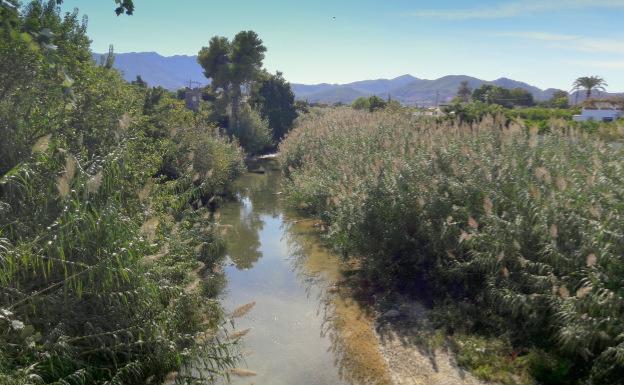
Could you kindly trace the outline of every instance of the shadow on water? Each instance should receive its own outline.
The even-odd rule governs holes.
[[[238,201],[225,204],[220,213],[220,220],[225,232],[229,263],[225,270],[228,283],[223,299],[224,305],[229,312],[245,304],[256,303],[247,315],[235,320],[236,330],[250,330],[242,341],[242,349],[245,359],[244,376],[232,375],[232,384],[296,384],[300,385],[343,384],[390,384],[386,364],[380,353],[371,318],[356,301],[340,288],[345,266],[342,260],[322,246],[314,221],[299,218],[284,210],[279,198],[281,174],[273,161],[266,161],[261,165],[266,172],[262,174],[248,173],[237,182]]]

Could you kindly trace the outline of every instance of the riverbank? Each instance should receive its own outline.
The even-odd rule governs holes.
[[[378,338],[374,331],[374,317],[367,309],[341,289],[340,283],[345,281],[344,271],[348,270],[341,258],[321,245],[320,228],[315,221],[302,218],[284,208],[280,198],[281,173],[274,162],[263,160],[260,164],[250,165],[250,170],[264,169],[263,173],[248,172],[234,184],[238,200],[223,204],[218,214],[225,237],[227,260],[224,270],[226,283],[222,302],[228,313],[233,314],[244,305],[254,303],[244,314],[233,318],[234,334],[245,333],[240,340],[240,349],[244,359],[240,366],[229,373],[231,384],[256,384],[345,385],[392,384],[387,364],[380,352]]]
[[[226,203],[219,212],[221,227],[225,233],[228,262],[224,269],[227,282],[222,302],[232,315],[245,307],[245,313],[234,318],[234,336],[239,336],[244,362],[230,373],[232,384],[340,384],[361,385],[454,384],[479,385],[484,384],[459,368],[452,352],[444,343],[426,347],[422,336],[435,333],[425,320],[425,308],[413,302],[395,300],[391,302],[377,297],[366,290],[368,283],[362,279],[358,262],[346,261],[324,245],[323,238],[326,228],[319,220],[306,218],[285,208],[282,201],[281,174],[274,160],[261,160],[249,166],[250,170],[262,169],[264,173],[250,172],[239,179],[235,185],[238,201]]]

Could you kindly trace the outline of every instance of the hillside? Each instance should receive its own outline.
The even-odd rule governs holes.
[[[201,84],[208,84],[207,80],[204,76],[195,56],[189,56],[181,55],[166,57],[154,52],[145,52],[137,53],[133,52],[131,53],[125,53],[115,54],[115,60],[114,67],[121,71],[125,80],[130,81],[135,79],[138,74],[151,86],[160,86],[172,90],[176,90],[184,87],[188,85],[189,81],[198,82]],[[94,54],[94,60],[99,61],[103,54]]]

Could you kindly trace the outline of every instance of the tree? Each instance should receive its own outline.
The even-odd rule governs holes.
[[[372,112],[383,109],[386,107],[387,103],[383,99],[378,96],[374,95],[369,98],[369,111]]]
[[[230,125],[235,125],[243,92],[242,87],[250,89],[251,82],[258,79],[266,50],[261,40],[254,31],[242,31],[237,34],[231,43],[226,37],[214,36],[208,46],[201,49],[198,56],[198,61],[204,70],[205,77],[212,79],[211,87],[216,91],[220,90],[229,103],[230,111]]]
[[[462,81],[458,89],[457,93],[457,97],[459,97],[463,102],[467,102],[469,101],[472,94],[472,90],[469,86],[469,82],[467,81]]]
[[[551,98],[548,102],[548,106],[554,108],[566,109],[570,107],[569,100],[569,95],[566,91],[560,90],[556,90]]]
[[[364,97],[359,97],[353,101],[351,105],[352,108],[358,110],[370,109],[370,103],[368,98]]]
[[[515,88],[509,91],[509,101],[512,105],[517,106],[529,107],[535,105],[533,94],[526,90],[522,88]]]
[[[510,90],[490,84],[484,84],[479,88],[474,90],[473,95],[473,99],[487,104],[498,104],[505,107],[509,108],[513,107],[512,98]]]
[[[118,6],[115,8],[115,12],[118,16],[122,14],[132,15],[134,12],[135,7],[134,6],[133,0],[115,0],[115,2]],[[56,0],[56,3],[59,5],[63,3],[63,0]]]
[[[148,84],[144,81],[140,75],[137,75],[136,80],[131,81],[131,84],[137,86],[141,88],[147,88]]]
[[[479,101],[485,103],[491,103],[490,95],[495,86],[490,84],[483,84],[482,86],[474,90],[472,94],[472,98],[477,101]]]
[[[608,85],[604,79],[598,76],[589,76],[587,77],[581,77],[577,78],[573,84],[572,90],[575,91],[585,90],[587,100],[590,99],[593,91],[595,90],[600,91],[605,91]]]
[[[298,117],[295,104],[295,97],[290,85],[283,77],[282,72],[278,72],[274,75],[269,75],[261,81],[252,98],[252,105],[259,111],[262,118],[267,120],[271,129],[274,143],[278,143],[291,129],[294,121]]]
[[[509,89],[490,84],[483,84],[481,87],[474,90],[472,97],[475,101],[479,101],[488,104],[497,104],[507,108],[512,108],[515,106],[532,106],[535,104],[533,95],[528,91],[521,88]]]
[[[294,107],[298,114],[305,114],[309,113],[309,110],[310,106],[308,102],[303,100],[296,100],[295,103]]]

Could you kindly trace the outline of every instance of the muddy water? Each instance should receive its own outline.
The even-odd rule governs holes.
[[[264,174],[247,174],[239,180],[236,187],[240,200],[225,205],[220,212],[221,222],[226,230],[228,261],[225,271],[228,283],[223,298],[224,307],[231,312],[247,304],[247,314],[235,320],[235,329],[239,331],[250,329],[240,344],[245,360],[231,377],[231,384],[282,385],[389,384],[386,364],[379,352],[371,321],[359,305],[335,285],[343,280],[341,260],[323,247],[313,221],[298,218],[284,210],[279,193],[281,176],[274,162],[265,162],[261,166],[268,171]]]

